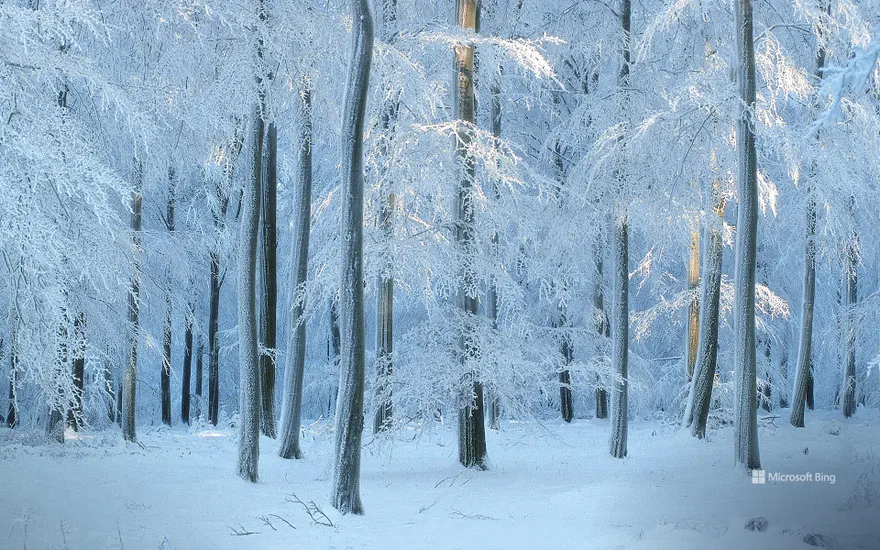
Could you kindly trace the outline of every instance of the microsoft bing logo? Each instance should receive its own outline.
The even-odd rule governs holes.
[[[757,470],[751,470],[751,480],[753,484],[766,484],[766,474],[765,470],[755,469]]]

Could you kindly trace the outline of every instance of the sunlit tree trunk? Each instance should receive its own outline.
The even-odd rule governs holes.
[[[690,251],[688,265],[688,289],[691,295],[688,311],[686,362],[686,373],[688,381],[692,379],[697,358],[697,350],[699,342],[699,327],[700,296],[697,291],[700,284],[700,239],[698,230],[694,230],[691,234]]]
[[[735,463],[750,470],[760,469],[760,461],[757,432],[756,389],[755,290],[756,246],[758,196],[754,112],[756,101],[756,82],[752,8],[751,0],[735,0],[735,25],[737,52],[736,67],[738,94],[741,106],[737,119],[736,131],[738,210],[735,257],[734,333],[735,375]]]
[[[614,300],[612,318],[612,371],[615,378],[612,384],[610,453],[614,458],[624,458],[627,454],[628,406],[628,346],[629,320],[628,297],[628,215],[625,197],[619,197],[614,216],[614,222],[612,247],[614,260],[613,283]],[[627,118],[629,105],[628,98],[630,56],[631,32],[631,0],[622,0],[620,18],[623,34],[622,64],[618,78],[618,86],[622,104],[621,113]],[[621,160],[617,175],[622,193],[626,193],[627,178],[626,155],[627,144],[624,137],[621,147]]]
[[[128,322],[128,363],[123,374],[122,403],[122,429],[124,438],[129,441],[136,441],[136,397],[138,361],[139,331],[140,269],[141,236],[142,216],[142,188],[143,168],[140,160],[135,160],[134,185],[131,200],[132,253],[134,268],[129,295]]]
[[[467,363],[477,357],[473,320],[479,310],[477,296],[470,294],[475,286],[474,258],[475,254],[474,215],[474,194],[475,160],[467,149],[474,138],[475,111],[474,90],[474,43],[469,41],[454,45],[456,79],[453,117],[458,122],[455,151],[458,162],[458,184],[455,213],[456,225],[455,236],[463,264],[464,275],[460,286],[458,299],[460,308],[464,314],[465,322],[461,344],[466,373],[459,405],[459,460],[465,467],[486,468],[486,448],[482,384]],[[480,5],[479,0],[456,0],[456,24],[467,33],[475,33]]]
[[[307,280],[311,214],[312,156],[311,89],[309,79],[304,79],[304,86],[301,94],[298,179],[295,191],[293,208],[294,218],[291,246],[291,298],[292,302],[285,374],[280,437],[279,455],[284,458],[301,458],[300,440],[302,395],[306,349],[306,323],[303,317],[305,309],[305,287]]]
[[[261,232],[262,256],[262,286],[260,316],[260,332],[262,345],[268,351],[260,356],[261,407],[261,432],[271,438],[275,438],[277,430],[275,416],[275,396],[277,331],[276,320],[278,294],[277,289],[277,130],[274,121],[268,124],[265,146],[267,150],[265,155],[266,165],[265,175],[266,179],[263,185]]]
[[[724,198],[720,191],[718,182],[714,182],[712,192],[712,213],[705,218],[704,233],[705,252],[703,259],[700,306],[700,320],[698,354],[685,421],[685,425],[691,427],[692,436],[699,438],[705,437],[717,362],[721,277],[722,273]]]
[[[342,274],[340,298],[341,361],[335,425],[335,449],[331,501],[333,506],[341,513],[363,514],[363,509],[360,496],[360,451],[364,420],[365,345],[363,258],[363,199],[364,195],[363,148],[363,134],[373,43],[373,25],[368,0],[349,0],[353,24],[351,53],[343,107],[341,160],[342,228]]]

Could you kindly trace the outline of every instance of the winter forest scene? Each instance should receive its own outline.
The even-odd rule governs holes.
[[[880,549],[880,61],[880,0],[0,0],[0,549],[700,549]]]

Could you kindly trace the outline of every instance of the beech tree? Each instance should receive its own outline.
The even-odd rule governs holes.
[[[758,209],[757,156],[755,143],[754,112],[756,101],[756,77],[753,28],[753,16],[751,0],[737,0],[735,7],[735,27],[737,50],[736,71],[738,95],[741,101],[736,124],[737,164],[736,182],[737,186],[738,208],[735,256],[734,337],[736,394],[735,399],[735,464],[750,470],[761,469],[758,445],[756,402],[755,280],[756,244]]]
[[[350,0],[349,4],[353,23],[351,49],[343,106],[341,159],[342,171],[342,260],[340,302],[340,330],[341,334],[340,377],[335,426],[336,431],[331,500],[333,506],[342,513],[363,514],[363,508],[360,497],[360,450],[364,419],[365,342],[363,280],[363,134],[373,43],[373,25],[368,0]]]

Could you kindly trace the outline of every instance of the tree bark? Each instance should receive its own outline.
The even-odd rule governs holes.
[[[161,375],[161,404],[162,420],[165,425],[172,426],[172,418],[171,391],[170,386],[172,355],[172,334],[173,310],[170,273],[166,272],[167,283],[166,294],[166,312],[163,333],[163,357]],[[175,230],[175,200],[174,196],[175,176],[173,168],[169,168],[168,174],[169,184],[169,196],[167,206],[167,213],[165,218],[166,228],[172,235]]]
[[[610,338],[610,328],[609,323],[606,317],[604,306],[604,295],[603,288],[604,282],[603,255],[601,242],[596,242],[594,252],[597,272],[594,290],[594,306],[597,316],[597,330],[600,337]],[[598,419],[604,419],[608,417],[608,393],[603,384],[601,377],[597,375],[597,386],[595,392],[595,417]]]
[[[801,328],[792,401],[791,405],[790,422],[793,427],[804,427],[805,415],[805,403],[811,411],[813,407],[813,386],[811,352],[814,302],[815,298],[815,229],[817,213],[814,189],[815,167],[811,166],[806,187],[807,203],[806,208],[805,247],[801,318]],[[820,34],[817,38],[818,46],[816,56],[816,78],[820,85],[823,76],[826,57],[826,51]],[[823,0],[819,0],[819,9],[830,15],[830,4]]]
[[[10,357],[9,394],[9,406],[6,418],[6,425],[10,428],[16,428],[18,425],[18,418],[17,385],[18,357],[17,353],[18,347],[17,327],[13,326],[10,340],[10,349],[9,353]],[[12,323],[17,323],[17,319],[13,317]]]
[[[857,236],[854,230],[852,234],[848,239],[845,248],[844,269],[845,269],[844,336],[843,340],[844,348],[843,358],[844,362],[843,374],[841,408],[843,416],[847,418],[855,414],[857,406],[856,395],[856,365],[855,342],[856,322],[854,309],[857,303]],[[850,211],[852,211],[854,198],[850,197]]]
[[[469,294],[475,285],[474,259],[475,255],[474,196],[475,161],[467,148],[474,138],[475,111],[474,88],[474,43],[469,41],[454,45],[456,78],[454,105],[454,117],[458,124],[455,151],[458,162],[458,187],[456,195],[456,222],[455,237],[461,257],[464,273],[458,298],[459,308],[463,311],[466,324],[460,344],[466,373],[459,405],[459,460],[465,467],[483,469],[487,467],[482,385],[468,363],[478,355],[472,321],[478,310],[477,296]],[[479,17],[480,0],[456,0],[456,22],[461,29],[474,34]]]
[[[502,131],[501,86],[501,67],[494,78],[491,89],[491,112],[492,134],[495,139],[495,148],[499,145]],[[488,313],[494,330],[498,331],[498,307],[497,284],[494,277],[488,287],[486,296]],[[500,430],[501,401],[497,389],[491,392],[491,398],[489,404],[489,428],[496,430]],[[498,227],[493,227],[491,240],[492,246],[492,255],[495,265],[499,264],[498,252],[499,242]],[[496,202],[500,200],[500,189],[497,181],[493,181],[493,197]]]
[[[699,342],[699,328],[700,296],[697,291],[700,284],[700,241],[699,232],[695,230],[691,233],[690,253],[688,265],[688,289],[691,294],[691,299],[688,311],[688,322],[686,360],[686,369],[687,381],[692,379],[697,358],[697,353]]]
[[[340,329],[342,334],[339,387],[336,410],[335,453],[331,500],[334,507],[341,513],[363,514],[359,488],[360,476],[360,451],[364,420],[365,339],[364,329],[363,230],[363,132],[373,45],[373,24],[368,0],[349,0],[353,24],[352,43],[343,108],[341,160],[342,174],[342,276],[340,298]]]
[[[128,441],[136,441],[136,401],[139,331],[140,265],[139,257],[141,249],[143,167],[140,160],[135,160],[134,187],[131,199],[131,212],[132,250],[134,273],[132,277],[129,295],[128,322],[128,346],[129,350],[127,366],[123,374],[122,405],[122,430],[124,439]]]
[[[377,279],[377,289],[376,382],[376,403],[373,430],[377,433],[391,426],[393,411],[391,381],[393,373],[393,332],[394,260],[387,251],[383,269]],[[390,146],[393,136],[397,115],[399,98],[391,86],[387,85],[384,104],[381,112],[380,163],[379,172],[381,202],[378,215],[378,226],[382,230],[386,245],[390,245],[394,231],[392,215],[394,211],[395,195],[388,189],[392,187],[388,174],[390,167]],[[392,41],[396,23],[396,0],[381,0],[382,12],[381,41],[389,45]]]
[[[691,432],[694,437],[705,438],[717,363],[718,339],[723,248],[723,222],[725,203],[720,191],[718,182],[714,182],[712,192],[713,213],[706,217],[704,231],[705,252],[703,260],[701,288],[699,339],[697,361],[694,373],[685,424],[691,427]]]
[[[184,354],[183,363],[181,399],[181,419],[183,423],[190,425],[191,383],[192,361],[193,351],[193,316],[194,314],[192,304],[190,304],[185,317]]]
[[[262,109],[258,103],[253,110],[253,125],[251,137],[252,159],[250,181],[243,194],[241,223],[239,237],[237,286],[238,296],[238,320],[240,368],[239,445],[238,475],[247,481],[256,482],[258,477],[260,422],[260,380],[256,294],[256,274],[261,195],[262,151],[264,124]]]
[[[262,274],[263,290],[261,294],[260,323],[260,332],[263,346],[268,352],[260,355],[261,387],[261,432],[268,437],[275,438],[277,431],[275,416],[275,396],[277,331],[276,326],[277,303],[277,129],[274,122],[269,122],[266,137],[266,180],[263,185],[261,234],[262,248]]]
[[[755,125],[756,83],[752,8],[751,0],[735,0],[735,24],[737,51],[736,69],[738,94],[742,106],[737,118],[736,132],[738,207],[737,229],[735,254],[734,337],[735,371],[735,461],[738,466],[752,470],[761,468],[757,435],[755,299],[756,240],[758,207],[757,160],[754,129]]]
[[[311,90],[309,80],[305,79],[301,97],[298,182],[295,188],[293,233],[291,245],[291,298],[292,302],[288,346],[288,359],[285,374],[279,454],[283,458],[302,458],[300,443],[302,393],[306,347],[306,323],[303,317],[305,309],[305,286],[307,282],[311,211],[312,158]]]
[[[86,349],[85,332],[85,319],[84,314],[79,313],[74,321],[74,338],[75,348],[72,366],[73,366],[74,400],[73,406],[68,412],[68,424],[76,431],[80,429],[83,419],[83,404],[85,356]]]
[[[628,298],[628,217],[625,197],[620,196],[614,218],[613,244],[614,260],[613,289],[614,295],[612,335],[612,366],[615,377],[612,388],[610,454],[616,458],[623,458],[627,456],[628,404],[628,337],[629,321]],[[622,104],[621,114],[627,119],[629,103],[626,90],[629,86],[629,78],[631,34],[631,0],[622,0],[620,19],[623,35],[622,63],[618,79],[618,86]],[[621,164],[618,171],[618,177],[621,193],[626,193],[626,141],[623,137],[621,157]]]

